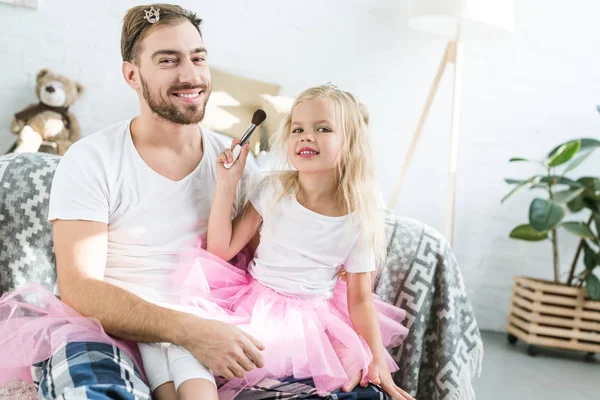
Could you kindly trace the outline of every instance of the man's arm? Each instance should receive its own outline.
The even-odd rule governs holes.
[[[108,333],[121,338],[141,342],[170,342],[185,347],[201,362],[209,368],[227,379],[231,379],[235,376],[241,377],[256,366],[262,368],[263,360],[260,350],[264,348],[259,342],[236,327],[218,321],[201,319],[193,315],[163,308],[147,302],[136,296],[103,280],[107,256],[107,224],[97,222],[77,220],[75,221],[55,220],[53,224],[54,242],[57,264],[58,284],[62,301],[83,315],[98,319]]]

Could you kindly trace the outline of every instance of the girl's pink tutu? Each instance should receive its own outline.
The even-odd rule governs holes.
[[[0,384],[16,378],[32,382],[31,365],[47,359],[66,342],[79,341],[99,342],[118,346],[134,359],[138,370],[143,374],[137,348],[134,344],[115,339],[107,335],[97,320],[84,317],[59,300],[49,290],[39,285],[30,283],[12,292],[6,293],[0,298],[0,347],[1,351],[0,362]]]
[[[243,388],[257,384],[264,378],[278,379],[293,375],[296,379],[313,378],[318,394],[323,395],[339,388],[358,372],[366,373],[372,357],[366,342],[353,330],[349,314],[346,296],[346,284],[340,279],[335,288],[333,298],[329,300],[311,300],[283,295],[261,284],[243,270],[226,262],[200,248],[194,261],[182,266],[173,277],[173,282],[184,289],[182,303],[193,304],[199,298],[208,299],[233,313],[240,327],[263,343],[266,348],[264,352],[265,367],[249,372],[245,378],[229,381],[219,389],[221,398],[232,398]],[[405,317],[405,311],[380,301],[375,295],[374,301],[378,312],[384,345],[388,348],[397,346],[406,336],[409,330],[400,323]],[[388,354],[388,366],[392,372],[399,368]]]

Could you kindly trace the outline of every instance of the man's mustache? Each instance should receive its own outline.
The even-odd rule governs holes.
[[[174,86],[169,89],[169,93],[170,93],[181,90],[191,90],[198,89],[206,91],[208,87],[207,85],[202,85],[182,84],[184,85]]]

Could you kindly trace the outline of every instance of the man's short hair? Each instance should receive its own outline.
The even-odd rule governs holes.
[[[197,30],[202,38],[200,26],[202,21],[194,12],[187,10],[177,5],[165,4],[152,4],[136,6],[128,10],[124,18],[121,37],[121,52],[123,61],[127,61],[137,63],[137,57],[142,49],[141,43],[146,36],[155,28],[162,25],[177,25],[188,20]],[[145,18],[146,12],[152,9],[159,10],[159,18],[157,22],[151,23]]]

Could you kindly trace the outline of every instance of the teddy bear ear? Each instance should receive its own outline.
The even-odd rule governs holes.
[[[39,71],[36,77],[37,81],[38,80],[42,78],[48,74],[50,73],[49,69],[43,69]]]

